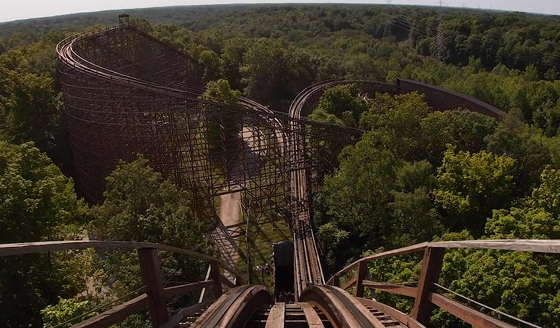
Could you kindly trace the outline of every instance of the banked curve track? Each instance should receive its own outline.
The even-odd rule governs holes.
[[[283,327],[285,318],[291,313],[294,328],[303,322],[302,327],[373,327],[380,328],[390,326],[398,327],[403,321],[387,320],[383,322],[376,316],[387,317],[383,312],[365,306],[362,299],[352,297],[343,289],[326,285],[311,222],[311,202],[310,172],[305,168],[307,147],[305,118],[316,106],[325,89],[334,85],[357,84],[364,98],[372,91],[398,93],[400,86],[373,81],[355,80],[321,82],[308,87],[299,94],[290,106],[288,123],[284,123],[273,111],[247,98],[239,98],[239,104],[243,109],[252,111],[265,120],[274,128],[274,140],[278,146],[276,150],[289,159],[289,207],[292,214],[291,221],[294,243],[294,273],[296,305],[280,303],[267,307],[263,305],[273,301],[269,293],[261,286],[245,286],[235,287],[221,297],[189,327],[261,327],[264,321],[267,327]],[[137,101],[157,108],[158,102],[168,102],[167,107],[191,103],[221,105],[199,99],[204,90],[200,84],[202,73],[194,68],[185,74],[180,66],[196,65],[179,56],[168,58],[161,54],[161,60],[170,65],[165,74],[182,75],[183,82],[177,85],[163,82],[166,77],[143,67],[149,79],[127,74],[127,68],[135,66],[134,62],[126,61],[115,63],[119,70],[106,67],[92,59],[98,49],[83,49],[82,41],[97,37],[97,46],[107,52],[119,50],[105,46],[113,31],[127,31],[143,34],[131,26],[120,26],[103,31],[67,38],[57,46],[57,52],[62,65],[71,70],[61,74],[72,75],[77,79],[99,79],[98,89],[112,96],[119,95],[124,103],[127,97],[139,97]],[[155,129],[170,125],[166,120],[174,114],[168,110],[162,117],[145,119],[146,125]],[[429,86],[405,80],[404,92],[414,89],[422,91]],[[402,315],[408,322],[408,327],[424,327],[408,316]],[[139,90],[137,95],[131,95],[119,89],[122,86]],[[82,84],[80,92],[87,95],[92,89]],[[496,116],[501,114],[490,107],[488,115]],[[360,130],[348,128],[355,135],[361,134]],[[461,96],[467,105],[474,102]],[[105,111],[99,110],[94,115],[105,115]],[[427,93],[427,103],[438,97],[430,97]],[[357,295],[363,294],[363,282]],[[89,51],[90,58],[86,58],[82,53]],[[109,126],[116,123],[109,121],[102,124]],[[72,94],[68,94],[69,98],[79,98]],[[128,120],[125,113],[121,119]],[[148,95],[158,95],[147,99]],[[79,116],[70,118],[80,120]],[[145,49],[136,49],[141,53]],[[138,117],[148,116],[142,113]]]

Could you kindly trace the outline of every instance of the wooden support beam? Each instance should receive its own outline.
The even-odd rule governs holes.
[[[364,291],[364,287],[363,282],[366,277],[368,268],[367,262],[363,261],[362,261],[358,263],[358,268],[356,274],[356,282],[355,297],[363,297]]]
[[[332,279],[332,285],[336,287],[340,287],[340,275],[336,274],[335,274]]]
[[[181,285],[170,287],[164,288],[163,292],[165,298],[169,298],[174,296],[186,294],[190,292],[201,290],[206,287],[210,287],[213,286],[214,282],[210,280],[205,281],[188,284]]]
[[[434,288],[434,284],[438,281],[441,270],[445,249],[441,248],[432,248],[428,247],[425,251],[423,259],[420,277],[412,313],[412,317],[422,324],[427,326],[433,306],[429,299],[430,293]]]
[[[445,296],[434,293],[430,293],[430,301],[435,305],[470,324],[478,328],[514,328],[515,326],[506,323],[482,313],[458,302]]]
[[[233,288],[236,287],[234,283],[232,283],[229,279],[224,276],[220,274],[220,278],[223,285],[225,285],[229,288]]]
[[[143,294],[129,301],[118,306],[116,306],[107,311],[73,326],[70,328],[105,328],[121,322],[129,316],[140,311],[149,305],[149,302],[147,294]]]
[[[181,309],[178,311],[163,325],[159,328],[174,328],[178,326],[180,322],[184,320],[184,318],[195,313],[200,310],[204,308],[205,304],[199,303],[189,307]]]
[[[216,261],[214,261],[210,263],[211,268],[210,273],[210,277],[214,282],[213,289],[214,295],[216,299],[219,299],[222,294],[222,285],[221,278],[222,276],[220,272],[220,263]]]
[[[146,294],[148,295],[149,305],[149,311],[153,327],[158,328],[169,320],[169,316],[166,305],[159,259],[158,257],[157,250],[153,248],[139,248],[138,252],[143,281],[147,287]]]
[[[366,287],[371,288],[382,291],[391,293],[405,296],[415,298],[417,292],[417,288],[391,284],[387,283],[380,283],[367,280],[364,280],[362,284]]]
[[[341,289],[345,290],[356,284],[356,282],[357,278],[355,274],[353,277],[348,280],[344,282],[341,288]]]

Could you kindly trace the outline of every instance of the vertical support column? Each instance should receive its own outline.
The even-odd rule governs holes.
[[[332,284],[336,287],[340,287],[340,277],[337,273],[333,278]]]
[[[163,291],[163,285],[159,259],[157,254],[157,250],[152,248],[142,248],[137,250],[144,284],[147,286],[147,293],[149,301],[149,311],[153,327],[158,328],[163,324],[168,321],[169,317]]]
[[[367,262],[363,261],[358,262],[358,263],[356,275],[356,282],[355,297],[363,297],[364,292],[364,288],[363,281],[365,278],[367,274]]]
[[[430,294],[434,288],[433,284],[438,281],[442,266],[445,249],[443,248],[426,248],[422,262],[421,272],[416,295],[412,313],[412,317],[427,327],[432,309],[432,305],[429,299]]]
[[[215,298],[218,299],[222,294],[222,286],[221,281],[220,266],[219,262],[215,261],[210,263],[211,268],[210,271],[210,277],[214,282],[213,290]]]

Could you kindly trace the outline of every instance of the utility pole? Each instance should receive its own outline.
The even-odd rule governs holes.
[[[435,41],[434,56],[438,61],[443,61],[444,57],[444,49],[443,34],[444,30],[443,23],[444,14],[443,7],[443,0],[439,0],[440,10],[439,8],[439,13],[438,26],[437,33]]]

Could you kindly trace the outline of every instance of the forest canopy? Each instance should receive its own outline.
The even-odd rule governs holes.
[[[363,138],[341,151],[338,169],[326,178],[320,192],[313,195],[314,223],[328,272],[334,272],[365,254],[433,240],[517,238],[560,239],[560,17],[445,8],[442,22],[437,9],[417,6],[329,5],[236,5],[141,9],[130,11],[133,25],[190,55],[204,67],[205,100],[234,104],[242,95],[284,113],[296,95],[310,84],[331,79],[360,79],[394,83],[397,78],[407,78],[455,90],[492,104],[508,114],[498,120],[459,108],[439,113],[427,105],[422,94],[414,93],[394,96],[380,93],[364,98],[355,84],[327,88],[309,119],[363,130]],[[74,190],[72,159],[54,48],[58,42],[70,35],[117,23],[117,12],[106,12],[48,18],[0,24],[0,243],[90,238],[148,241],[213,253],[216,247],[203,236],[211,227],[194,219],[192,197],[150,167],[149,161],[140,154],[132,161],[119,163],[107,178],[103,203],[87,205]],[[53,327],[140,287],[139,266],[131,252],[98,253],[89,252],[0,259],[0,327]],[[440,283],[463,295],[544,327],[560,327],[560,258],[529,253],[471,250],[457,250],[446,253]],[[418,258],[410,257],[369,267],[371,277],[397,283],[415,281],[419,273]],[[205,266],[198,261],[167,255],[163,259],[167,277],[178,282],[205,275]],[[442,310],[431,318],[436,327],[466,326]],[[378,299],[405,311],[410,309],[410,301],[380,293]],[[443,27],[443,61],[432,59],[439,24]],[[146,315],[139,314],[122,323],[121,328],[150,326]],[[218,135],[220,124],[212,123],[211,134]],[[216,138],[213,147],[221,147]]]

